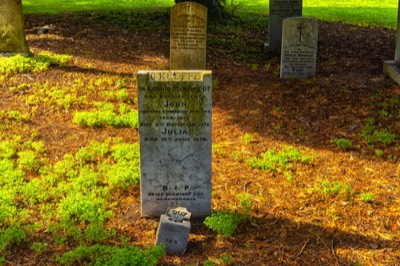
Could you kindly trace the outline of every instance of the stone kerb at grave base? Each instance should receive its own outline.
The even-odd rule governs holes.
[[[314,76],[316,71],[317,52],[318,40],[318,21],[315,19],[303,17],[296,17],[283,20],[282,48],[281,51],[281,57],[280,78],[304,78]]]
[[[18,55],[25,57],[28,57],[33,55],[30,53],[0,53],[0,58],[3,57],[9,57],[13,56]]]
[[[170,23],[170,70],[206,70],[206,48],[207,26],[207,8],[200,4],[192,2],[184,2],[176,5],[171,8]]]
[[[158,217],[170,207],[182,206],[192,213],[192,217],[197,218],[205,217],[211,213],[211,146],[212,114],[212,76],[211,71],[139,71],[138,78],[140,152],[141,184],[141,208],[143,216],[149,216]]]
[[[268,51],[275,53],[279,53],[281,48],[282,34],[282,24],[284,19],[292,17],[302,17],[302,0],[269,0],[269,32],[268,37],[269,35],[268,41],[265,45]]]
[[[398,11],[397,24],[396,41],[395,60],[393,60],[385,61],[384,64],[383,69],[384,73],[388,74],[396,83],[400,85],[400,31],[400,0],[398,2]]]
[[[383,69],[384,73],[388,74],[399,86],[400,84],[400,68],[399,70],[400,65],[394,61],[393,60],[391,61],[385,61],[384,64]]]

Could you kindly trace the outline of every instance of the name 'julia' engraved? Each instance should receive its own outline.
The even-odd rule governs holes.
[[[188,133],[186,129],[169,129],[165,128],[164,131],[160,132],[164,135],[188,135]]]

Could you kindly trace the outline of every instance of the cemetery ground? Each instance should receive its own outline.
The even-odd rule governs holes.
[[[210,23],[208,35],[207,68],[213,71],[213,180],[212,207],[218,214],[229,213],[226,217],[243,217],[237,228],[226,218],[222,223],[236,230],[229,236],[220,235],[204,225],[192,226],[187,252],[182,256],[162,256],[159,250],[148,251],[147,261],[139,255],[135,258],[146,266],[156,261],[161,265],[398,265],[400,261],[400,122],[400,88],[381,71],[384,60],[394,59],[395,31],[382,28],[362,28],[349,25],[321,22],[316,77],[298,80],[279,78],[279,57],[267,54],[263,47],[267,34],[266,19],[249,17],[230,22]],[[105,264],[110,257],[117,266],[127,261],[133,245],[143,249],[154,244],[158,220],[140,217],[136,74],[138,70],[165,70],[169,68],[168,13],[151,12],[132,22],[133,16],[110,12],[92,12],[83,14],[31,15],[26,17],[27,40],[35,55],[45,52],[68,55],[67,62],[36,72],[2,74],[0,92],[0,185],[0,265],[80,265],[87,263]],[[20,70],[28,66],[19,64]]]

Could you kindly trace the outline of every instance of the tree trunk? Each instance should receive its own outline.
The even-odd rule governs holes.
[[[192,0],[190,1],[196,2],[205,6],[208,8],[208,14],[211,15],[215,15],[221,13],[221,12],[223,9],[223,4],[227,1],[221,0]],[[176,4],[187,1],[189,0],[175,0],[175,1]]]
[[[0,54],[29,54],[29,47],[26,41],[25,35],[24,24],[22,9],[22,0],[0,0]]]

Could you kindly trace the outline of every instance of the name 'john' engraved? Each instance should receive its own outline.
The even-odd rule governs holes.
[[[175,102],[168,101],[164,102],[164,107],[184,107],[182,108],[186,107],[186,102]]]

